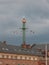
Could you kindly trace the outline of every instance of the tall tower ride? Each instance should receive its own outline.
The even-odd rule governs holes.
[[[25,34],[26,28],[25,26],[26,20],[25,18],[22,19],[23,27],[22,25],[23,37],[23,44],[27,43],[26,42]]]

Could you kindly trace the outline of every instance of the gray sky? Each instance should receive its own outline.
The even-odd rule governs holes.
[[[26,42],[32,44],[33,42],[36,43],[34,42],[39,43],[39,42],[42,43],[47,42],[48,44],[49,40],[49,0],[0,0],[0,41],[2,41],[6,40],[8,43],[13,44],[21,44],[22,42],[22,30],[18,29],[22,27],[22,24],[21,19],[25,16],[27,20],[26,27],[29,28],[26,32]],[[35,33],[36,34],[31,33],[30,30],[34,31]],[[16,34],[13,33],[13,31],[16,31]]]

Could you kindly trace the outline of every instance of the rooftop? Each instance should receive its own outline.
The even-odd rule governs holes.
[[[45,44],[34,44],[30,47],[24,47],[23,49],[22,45],[20,46],[8,45],[7,42],[3,41],[5,42],[0,42],[0,53],[7,53],[16,54],[29,55],[35,55],[40,56],[44,56],[44,53],[42,53],[45,49]],[[47,48],[49,51],[49,44],[47,44]],[[29,46],[31,45],[26,45]]]

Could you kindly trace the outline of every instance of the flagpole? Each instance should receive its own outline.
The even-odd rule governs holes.
[[[46,53],[45,53],[46,65],[47,65],[47,45],[46,43],[45,48]]]

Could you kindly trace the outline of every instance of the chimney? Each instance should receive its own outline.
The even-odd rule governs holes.
[[[21,46],[23,47],[21,48],[31,49],[31,48],[30,44],[25,44],[24,42]]]
[[[22,48],[26,48],[26,44],[24,43],[20,46],[22,46]]]

